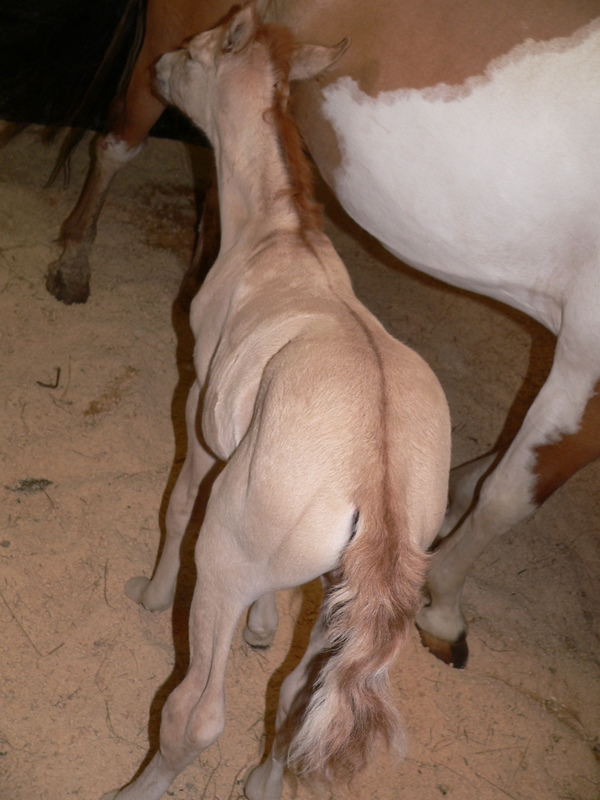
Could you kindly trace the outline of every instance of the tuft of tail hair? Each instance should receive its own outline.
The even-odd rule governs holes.
[[[327,630],[328,648],[303,716],[289,746],[288,765],[302,777],[319,782],[349,781],[366,766],[374,747],[382,742],[400,756],[404,755],[405,738],[402,720],[391,699],[388,669],[403,642],[421,603],[421,591],[429,559],[411,545],[404,516],[371,509],[367,506],[360,507],[357,533],[344,550],[334,586],[324,599],[324,616]]]

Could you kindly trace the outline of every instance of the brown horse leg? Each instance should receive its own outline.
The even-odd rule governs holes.
[[[111,134],[105,137],[96,137],[95,152],[85,184],[76,206],[61,228],[59,240],[64,250],[58,260],[50,264],[46,279],[46,287],[51,294],[66,304],[83,303],[88,299],[90,274],[89,253],[96,235],[96,224],[112,179],[117,171],[140,151],[141,147],[128,148],[126,143]]]
[[[74,209],[62,226],[59,241],[64,248],[60,258],[49,266],[46,283],[49,292],[66,304],[83,303],[88,299],[90,273],[89,254],[95,238],[97,221],[113,178],[119,169],[130,161],[140,152],[151,128],[165,108],[164,103],[151,94],[149,69],[139,61],[127,91],[123,108],[117,123],[108,135],[96,137],[95,151],[82,192]]]

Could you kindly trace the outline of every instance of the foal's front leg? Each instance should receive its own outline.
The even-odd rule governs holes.
[[[199,441],[195,430],[200,389],[197,380],[190,390],[186,408],[186,419],[188,438],[188,447],[185,461],[170,498],[166,515],[166,537],[164,547],[154,574],[151,580],[143,576],[134,577],[126,583],[125,592],[133,600],[153,612],[162,612],[172,605],[180,563],[180,551],[182,539],[189,523],[196,501],[201,483],[216,463],[215,458],[206,451]]]
[[[131,784],[117,792],[109,792],[101,800],[159,800],[176,777],[220,736],[225,722],[224,682],[226,663],[236,625],[247,604],[246,598],[235,590],[235,570],[244,568],[243,563],[222,565],[211,555],[204,553],[196,557],[198,576],[190,614],[190,667],[185,678],[169,697],[162,711],[159,749],[141,775]],[[203,525],[200,538],[206,533]]]
[[[189,626],[190,664],[186,677],[168,698],[162,713],[159,750],[136,780],[118,792],[105,795],[103,800],[159,800],[179,773],[219,737],[225,721],[224,683],[226,663],[233,635],[241,615],[252,602],[272,589],[270,577],[257,564],[249,571],[248,553],[243,546],[243,508],[235,518],[232,501],[236,486],[235,479],[228,484],[224,480],[232,464],[228,464],[214,483],[196,546],[195,557],[197,580],[191,605]]]

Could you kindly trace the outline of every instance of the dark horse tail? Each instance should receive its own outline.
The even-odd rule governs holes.
[[[88,129],[106,131],[111,125],[111,110],[128,85],[132,70],[143,40],[147,0],[123,0],[119,3],[97,4],[51,0],[36,0],[23,6],[14,3],[0,8],[2,22],[0,36],[0,116],[8,121],[0,133],[0,146],[4,146],[32,123],[43,125],[42,140],[51,141],[62,126],[71,128],[62,142],[57,161],[47,183],[51,184],[62,170],[68,178],[69,157]]]
[[[10,122],[0,136],[0,144],[5,144],[15,135],[32,123],[44,125],[43,139],[50,140],[62,126],[102,130],[109,124],[109,111],[112,101],[127,84],[144,35],[146,0],[129,0],[100,4],[81,3],[70,0],[33,0],[26,4],[4,3],[0,2],[0,116]]]

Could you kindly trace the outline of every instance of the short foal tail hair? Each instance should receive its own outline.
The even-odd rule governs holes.
[[[388,667],[396,655],[421,603],[421,591],[429,558],[412,547],[403,515],[386,510],[388,504],[368,501],[361,506],[357,532],[343,554],[336,584],[324,599],[324,606],[329,646],[302,719],[292,739],[289,752],[289,765],[304,778],[329,781],[349,781],[367,765],[373,747],[381,740],[401,757],[405,749],[404,727],[391,699],[389,688]]]

